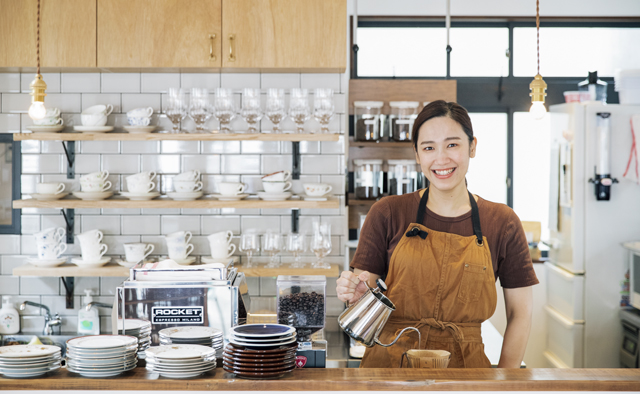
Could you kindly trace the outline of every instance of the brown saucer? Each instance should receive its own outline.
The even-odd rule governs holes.
[[[265,366],[263,367],[270,366],[295,362],[295,356],[293,357],[281,359],[253,359],[255,360],[247,359],[240,359],[228,356],[224,356],[223,359],[226,362],[235,364],[241,366],[254,366],[258,367]]]
[[[223,356],[227,355],[228,356],[236,358],[251,359],[265,359],[263,360],[282,358],[295,357],[297,351],[290,351],[285,353],[275,354],[255,354],[239,353],[227,349],[223,351]]]
[[[223,370],[229,373],[236,374],[239,378],[256,379],[273,379],[281,377],[290,372],[294,369],[277,372],[262,373],[256,372],[248,372],[240,371],[223,366]]]
[[[296,351],[298,347],[297,343],[294,342],[292,345],[286,345],[280,346],[275,349],[264,350],[256,349],[252,349],[245,346],[241,346],[230,343],[227,345],[226,350],[230,350],[235,353],[256,354],[276,354],[287,353],[292,351]]]
[[[295,368],[295,362],[288,363],[280,366],[267,367],[263,368],[250,367],[240,366],[223,362],[223,366],[231,369],[246,372],[273,372],[287,370]]]

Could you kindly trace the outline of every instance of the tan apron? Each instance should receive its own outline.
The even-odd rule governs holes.
[[[386,294],[396,307],[379,336],[381,343],[390,343],[403,328],[411,326],[420,329],[422,343],[418,346],[418,334],[408,330],[395,345],[386,348],[378,345],[366,350],[360,366],[372,368],[399,368],[401,354],[409,349],[429,349],[446,350],[451,353],[449,368],[469,368],[492,367],[485,354],[481,336],[481,323],[492,316],[496,308],[497,298],[491,255],[486,238],[482,236],[477,204],[473,196],[469,192],[474,235],[469,237],[431,230],[423,225],[429,191],[427,188],[420,201],[416,222],[410,224],[392,254],[386,281],[388,290]]]

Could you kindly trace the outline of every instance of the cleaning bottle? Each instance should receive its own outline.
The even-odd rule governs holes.
[[[0,310],[0,334],[17,334],[20,330],[20,317],[18,311],[14,307],[14,306],[11,302],[11,296],[4,296],[3,299],[2,307]]]
[[[81,335],[100,335],[100,320],[97,308],[91,308],[88,312],[86,309],[87,304],[93,301],[93,297],[91,295],[91,289],[85,289],[84,291],[86,295],[83,300],[83,306],[78,313],[78,326],[77,333]]]

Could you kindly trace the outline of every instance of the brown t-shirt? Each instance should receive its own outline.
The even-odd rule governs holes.
[[[515,288],[531,286],[539,283],[534,271],[524,230],[519,219],[513,210],[506,205],[488,201],[478,197],[477,202],[483,236],[487,239],[496,280],[500,278],[502,288]],[[361,231],[357,249],[350,267],[368,271],[384,277],[388,271],[389,265],[393,251],[411,223],[415,221],[420,200],[419,192],[383,198],[371,207]],[[424,223],[426,227],[435,231],[451,233],[463,236],[474,236],[470,211],[458,217],[444,217],[436,214],[427,208]]]

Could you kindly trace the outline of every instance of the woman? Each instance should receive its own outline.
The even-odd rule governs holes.
[[[357,301],[366,291],[365,281],[374,286],[377,279],[383,276],[388,287],[386,294],[396,306],[379,337],[382,343],[390,343],[403,328],[413,326],[420,330],[422,343],[418,344],[418,334],[409,330],[391,347],[375,346],[366,350],[360,367],[386,368],[399,366],[402,353],[409,349],[441,349],[451,352],[450,368],[462,367],[474,368],[491,366],[485,354],[481,336],[481,323],[494,315],[497,299],[495,280],[500,278],[504,293],[507,321],[499,367],[519,368],[525,351],[531,325],[532,303],[531,286],[538,283],[533,268],[524,231],[516,214],[507,205],[490,202],[468,192],[465,178],[471,158],[475,157],[477,143],[467,111],[458,104],[439,100],[426,105],[413,125],[412,139],[417,161],[429,182],[429,188],[413,193],[383,198],[372,206],[361,231],[359,244],[351,265],[353,272],[345,270],[337,281],[338,298],[346,302]]]

